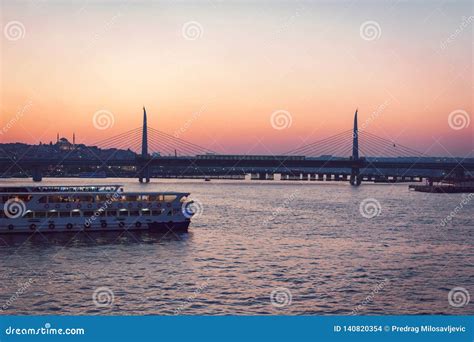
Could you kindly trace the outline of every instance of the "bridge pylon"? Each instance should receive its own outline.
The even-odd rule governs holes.
[[[142,139],[142,143],[141,162],[137,165],[139,169],[139,182],[142,183],[144,182],[149,183],[150,181],[150,167],[147,162],[148,157],[148,138],[147,119],[147,115],[145,107],[143,107],[143,118]]]
[[[354,117],[353,136],[353,141],[352,158],[351,158],[353,162],[358,162],[359,160],[359,155],[358,122],[358,109],[356,109]],[[358,186],[361,184],[362,180],[359,167],[353,165],[351,169],[350,184],[354,186]]]

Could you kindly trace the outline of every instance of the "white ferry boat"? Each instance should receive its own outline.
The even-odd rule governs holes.
[[[92,185],[88,186],[28,186],[0,187],[0,199],[3,210],[0,211],[0,234],[30,233],[37,232],[45,233],[60,232],[136,230],[187,232],[193,212],[189,208],[193,202],[188,200],[189,193],[169,192],[124,192],[122,185]]]

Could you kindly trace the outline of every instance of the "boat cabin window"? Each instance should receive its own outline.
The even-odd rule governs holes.
[[[33,212],[29,210],[25,212],[24,217],[27,218],[33,218],[34,216],[34,212]]]
[[[93,202],[93,196],[89,195],[79,195],[81,196],[77,196],[79,202]]]
[[[46,216],[46,212],[42,211],[43,212],[35,212],[35,218],[45,218]]]
[[[48,218],[54,218],[58,217],[58,212],[56,211],[49,211],[47,215]]]
[[[138,196],[136,195],[125,195],[127,196],[122,196],[122,200],[127,201],[137,201]]]
[[[31,200],[32,196],[30,195],[20,195],[16,196],[16,198],[24,202],[27,202]]]
[[[142,209],[141,211],[141,215],[145,216],[149,216],[151,215],[151,211],[148,209]]]
[[[108,217],[113,217],[117,216],[117,212],[114,210],[109,210],[107,211],[106,212]]]
[[[78,210],[74,210],[72,211],[71,212],[71,217],[79,217],[81,216],[81,212]]]
[[[83,216],[87,217],[91,217],[94,216],[94,211],[84,211],[84,212]]]
[[[158,209],[160,210],[153,210],[152,213],[153,216],[157,216],[162,214],[164,210],[162,209]]]
[[[166,202],[170,202],[174,201],[177,197],[176,195],[165,195],[164,197],[164,201]]]
[[[132,210],[134,211],[130,211],[130,216],[139,216],[139,211],[137,210]]]
[[[119,216],[128,216],[128,210],[120,210],[119,212]]]
[[[62,202],[61,200],[61,196],[55,195],[51,195],[53,196],[48,196],[48,203],[58,203]]]
[[[64,211],[66,212],[60,212],[59,216],[62,217],[70,217],[70,212],[68,211]]]

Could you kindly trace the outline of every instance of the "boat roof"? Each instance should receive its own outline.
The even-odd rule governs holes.
[[[89,192],[93,191],[100,192],[104,192],[115,191],[119,188],[124,186],[121,184],[101,184],[85,185],[55,185],[27,186],[18,185],[12,186],[0,186],[0,193],[25,192],[29,193],[34,192]]]
[[[154,195],[152,194],[161,195],[181,195],[188,196],[189,193],[182,192],[160,191],[123,191],[123,184],[95,184],[93,185],[59,185],[37,186],[0,186],[0,194],[13,194],[17,195],[24,194],[39,194],[39,193],[47,195],[64,194],[78,193],[83,194],[94,194],[115,193],[120,189],[119,193],[126,195]]]

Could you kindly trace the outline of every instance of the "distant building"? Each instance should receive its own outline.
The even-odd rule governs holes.
[[[56,146],[59,150],[64,151],[70,151],[74,149],[74,144],[70,143],[65,137],[61,138],[57,141]]]

